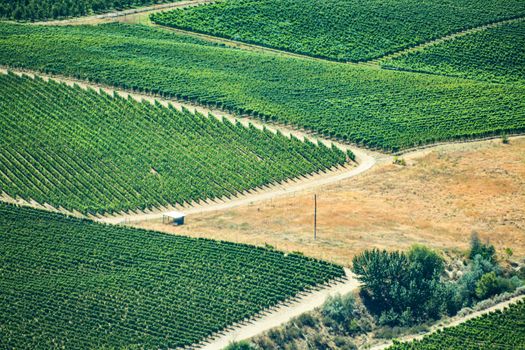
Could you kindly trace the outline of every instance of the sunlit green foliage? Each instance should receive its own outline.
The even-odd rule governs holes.
[[[71,87],[56,83],[0,74],[0,190],[10,195],[88,213],[150,208],[154,206],[196,201],[225,196],[230,197],[246,190],[323,170],[345,162],[346,154],[338,149],[287,138],[282,135],[234,124],[216,119],[150,104]]]
[[[390,71],[358,66],[222,48],[194,39],[141,26],[107,25],[92,27],[52,27],[0,24],[0,64],[39,70],[121,87],[199,103],[242,114],[308,129],[324,135],[387,151],[395,151],[438,141],[480,137],[525,131],[525,86],[509,86],[429,75]]]
[[[0,17],[18,20],[43,20],[53,18],[73,17],[89,15],[95,13],[105,12],[113,10],[120,10],[133,7],[169,2],[175,2],[181,0],[0,0]]]
[[[373,0],[238,0],[227,0],[208,5],[154,14],[151,18],[160,24],[207,33],[232,39],[339,61],[360,61],[373,59],[392,52],[398,51],[447,34],[502,19],[525,14],[525,2],[518,0],[398,0],[391,1]]]
[[[489,350],[503,350],[510,349],[521,350],[525,349],[525,303],[523,300],[510,306],[502,311],[496,311],[473,319],[454,327],[449,327],[425,337],[423,339],[405,343],[399,343],[388,348],[388,350],[476,350],[480,349]]]
[[[384,68],[399,69],[417,71],[505,83],[516,83],[525,84],[525,21],[520,21],[488,29],[430,46],[424,49],[411,52],[407,54],[382,63]]]

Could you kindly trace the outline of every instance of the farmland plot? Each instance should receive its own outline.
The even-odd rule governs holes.
[[[382,67],[389,68],[454,76],[504,83],[525,83],[525,21],[522,20],[477,32],[427,47],[421,50],[413,51],[382,63]]]
[[[522,300],[517,303],[511,305],[507,308],[501,311],[496,311],[470,320],[457,326],[448,328],[425,337],[421,340],[399,344],[388,348],[388,350],[474,350],[478,349],[495,350],[513,349],[520,350],[525,349],[525,301]]]
[[[12,75],[0,75],[0,146],[0,189],[9,195],[91,214],[185,203],[219,197],[231,197],[243,191],[326,169],[345,163],[347,155],[341,150],[285,137],[281,135],[216,119],[147,103],[68,86],[55,82]]]
[[[179,0],[106,0],[102,1],[98,0],[77,0],[73,1],[59,0],[0,0],[0,18],[5,18],[19,20],[41,20],[54,18],[58,18],[82,16],[114,10],[119,10],[139,6],[143,6],[161,3],[181,1]]]
[[[455,32],[500,20],[525,15],[525,2],[517,0],[455,0],[435,1],[399,0],[391,1],[371,0],[367,1],[353,0],[227,0],[204,6],[189,8],[151,15],[152,20],[158,24],[210,34],[236,40],[338,61],[364,61],[373,59]]]
[[[0,64],[71,76],[96,82],[217,107],[230,112],[249,115],[268,121],[274,121],[306,129],[327,136],[386,151],[395,151],[440,141],[476,138],[525,131],[525,87],[496,84],[453,78],[383,70],[375,68],[287,57],[276,54],[251,52],[221,47],[198,39],[141,26],[117,25],[103,25],[92,27],[52,27],[0,24]]]
[[[99,348],[129,348],[166,349],[195,343],[233,323],[253,315],[310,287],[344,275],[341,267],[313,259],[252,246],[202,239],[195,239],[149,231],[97,224],[93,222],[28,208],[20,208],[0,203],[0,341],[4,348],[35,349],[63,348],[74,349]]]

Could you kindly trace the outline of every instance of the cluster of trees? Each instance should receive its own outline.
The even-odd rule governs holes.
[[[472,237],[468,264],[463,274],[456,280],[448,280],[443,277],[445,265],[442,257],[437,253],[424,246],[414,246],[408,252],[369,250],[353,258],[353,271],[363,283],[362,297],[370,312],[376,316],[379,324],[408,326],[436,319],[445,314],[453,315],[463,307],[470,306],[479,301],[500,293],[513,290],[523,284],[518,276],[511,276],[505,273],[498,264],[494,247],[487,243],[483,243],[475,233]]]
[[[471,306],[481,300],[506,291],[510,291],[522,284],[523,272],[509,272],[499,266],[494,246],[483,242],[474,234],[471,239],[471,247],[463,262],[457,271],[451,271],[450,266],[459,264],[446,262],[440,254],[424,246],[415,246],[406,252],[372,250],[366,251],[354,258],[353,269],[363,283],[359,297],[351,293],[346,295],[337,295],[329,298],[322,307],[300,316],[281,327],[274,329],[247,342],[243,342],[231,344],[228,350],[297,349],[308,348],[327,350],[353,350],[366,345],[365,337],[356,336],[373,332],[375,338],[393,338],[403,334],[416,333],[427,329],[429,322],[446,314],[452,315],[465,306]],[[454,343],[461,342],[469,345],[468,336],[451,339]],[[501,332],[512,323],[502,323]],[[500,299],[500,295],[491,301]],[[517,337],[511,336],[511,340]]]
[[[0,0],[0,17],[18,20],[41,20],[53,18],[74,17],[89,15],[89,14],[103,12],[115,9],[119,10],[132,7],[167,2],[166,0]]]

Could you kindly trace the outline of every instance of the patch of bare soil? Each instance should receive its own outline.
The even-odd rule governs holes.
[[[383,164],[360,176],[320,188],[218,212],[189,215],[186,225],[179,227],[164,225],[157,221],[143,222],[136,225],[147,228],[198,237],[205,237],[260,245],[269,244],[286,251],[300,251],[307,255],[348,265],[355,254],[368,248],[405,249],[415,243],[425,244],[434,248],[449,250],[467,249],[471,233],[476,230],[483,239],[488,239],[500,251],[508,247],[512,248],[515,257],[525,257],[525,137],[511,138],[511,145],[506,145],[498,140],[446,145],[405,155],[407,166]],[[317,240],[313,239],[313,196],[316,192],[318,205]]]

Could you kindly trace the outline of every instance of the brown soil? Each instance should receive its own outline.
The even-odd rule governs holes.
[[[267,243],[283,250],[300,251],[307,255],[349,265],[352,256],[367,248],[405,249],[415,243],[422,243],[438,249],[466,250],[471,232],[477,231],[483,239],[489,239],[499,251],[511,246],[515,258],[525,257],[525,137],[511,139],[511,145],[505,145],[499,140],[442,146],[405,155],[407,166],[383,164],[360,176],[318,189],[318,225],[317,240],[313,240],[313,190],[223,211],[190,215],[185,226],[177,227],[161,224],[157,221],[139,223],[138,226],[179,234],[263,245]]]

